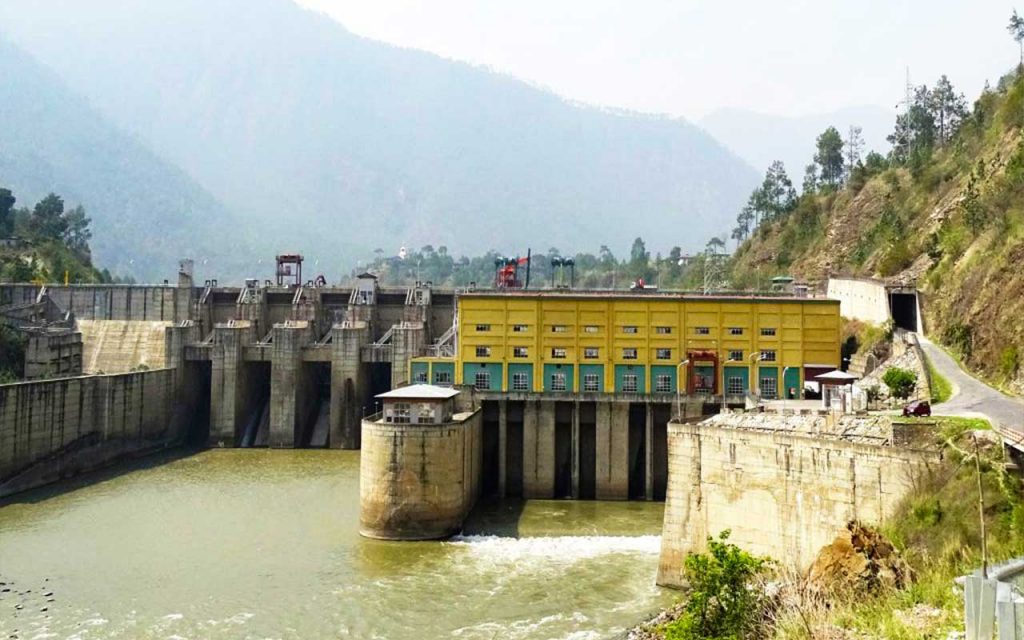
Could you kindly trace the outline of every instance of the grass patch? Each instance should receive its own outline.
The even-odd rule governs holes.
[[[930,360],[927,360],[927,367],[931,383],[931,403],[936,404],[948,401],[952,396],[953,390],[951,382],[941,374]]]

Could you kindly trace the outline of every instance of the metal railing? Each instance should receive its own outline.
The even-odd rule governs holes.
[[[999,640],[1024,640],[1024,593],[1013,582],[1024,577],[1024,558],[1020,558],[991,570],[988,577],[984,577],[980,572],[958,579],[963,582],[964,592],[966,640],[994,640],[997,631]]]

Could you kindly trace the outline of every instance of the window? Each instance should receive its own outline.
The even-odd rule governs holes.
[[[491,353],[490,347],[486,346],[477,346],[475,349],[475,353],[476,357],[490,357]]]
[[[418,384],[424,384],[428,382],[428,376],[427,371],[421,370],[415,373],[414,382]]]
[[[655,391],[661,393],[668,393],[672,391],[672,376],[663,374],[655,376]]]
[[[434,373],[434,383],[437,385],[452,385],[452,377],[450,372],[446,371],[438,371]]]
[[[568,331],[568,327],[565,325],[552,325],[552,332],[557,333],[565,333]]]
[[[635,348],[624,348],[622,351],[622,358],[626,360],[635,360],[638,358],[637,349]]]
[[[726,391],[728,395],[743,395],[746,391],[744,384],[744,380],[742,376],[729,376],[726,380]]]
[[[512,326],[512,331],[516,333],[524,333],[528,331],[528,326],[524,324],[516,324]]]
[[[513,347],[513,357],[518,358],[528,358],[528,347]]]
[[[491,377],[489,372],[485,371],[479,371],[475,373],[474,384],[475,389],[480,390],[489,390],[491,385]]]
[[[599,333],[599,327],[594,325],[586,325],[583,329],[584,333],[594,334]]]
[[[655,329],[656,334],[666,335],[672,333],[672,328],[667,326],[656,326]]]
[[[657,348],[655,354],[656,359],[661,360],[671,360],[671,349],[667,348]]]
[[[762,398],[769,399],[775,399],[778,397],[777,388],[777,379],[774,377],[762,377],[760,381],[760,391]]]
[[[637,326],[624,326],[623,329],[623,333],[630,334],[635,334],[639,331]]]
[[[491,325],[489,324],[477,324],[476,327],[476,331],[479,332],[487,332],[491,331]]]
[[[407,424],[411,422],[411,407],[409,403],[393,403],[391,406],[391,417],[390,422],[402,424]]]
[[[429,424],[435,422],[435,414],[434,405],[430,403],[422,403],[419,407],[417,422],[420,424]]]
[[[633,393],[638,392],[638,376],[635,374],[624,374],[622,381],[622,392]]]
[[[741,350],[730,350],[728,356],[728,361],[738,362],[744,360],[744,352]]]
[[[763,362],[776,362],[776,350],[762,350],[760,353],[760,360]]]
[[[551,357],[555,359],[562,359],[566,358],[567,353],[565,348],[556,347],[551,349]]]
[[[530,391],[529,384],[529,375],[526,373],[513,373],[512,378],[512,391]]]
[[[696,327],[694,332],[698,335],[710,335],[710,328],[708,327]]]
[[[760,336],[771,337],[776,336],[776,328],[760,328]]]
[[[599,389],[599,376],[596,374],[585,374],[583,377],[583,390],[586,392],[597,392]]]
[[[730,327],[729,330],[729,335],[735,336],[739,336],[743,335],[744,331],[743,328],[737,327]]]
[[[595,359],[599,358],[599,349],[595,347],[584,347],[584,359]]]
[[[556,372],[552,374],[551,381],[551,391],[566,391],[566,374],[563,372]]]

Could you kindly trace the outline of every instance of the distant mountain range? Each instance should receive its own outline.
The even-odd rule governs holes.
[[[718,140],[763,174],[772,161],[782,160],[795,184],[799,186],[806,166],[812,162],[817,138],[828,126],[835,126],[845,140],[851,126],[860,126],[865,144],[864,154],[872,150],[886,155],[891,146],[885,139],[895,126],[895,111],[871,105],[846,108],[827,113],[795,117],[773,116],[740,109],[719,109],[704,117],[699,124]]]
[[[370,256],[378,246],[390,255],[401,245],[447,245],[453,253],[522,252],[529,246],[570,251],[605,244],[624,254],[635,236],[643,236],[653,251],[700,248],[712,234],[725,232],[759,173],[701,129],[685,121],[581,106],[515,79],[473,66],[360,38],[324,16],[302,9],[288,0],[47,0],[6,0],[0,4],[0,31],[47,66],[85,100],[70,95],[20,124],[27,145],[6,151],[0,182],[38,193],[60,182],[46,177],[67,153],[57,142],[69,144],[60,109],[95,110],[116,129],[97,135],[114,142],[104,145],[83,142],[79,149],[95,166],[71,165],[62,176],[96,218],[97,244],[113,229],[130,242],[118,244],[135,263],[158,259],[164,274],[166,253],[190,249],[173,237],[195,240],[194,258],[240,262],[240,270],[263,276],[275,251],[303,251],[335,280],[334,270]],[[32,140],[54,137],[53,145],[32,150]],[[234,247],[237,235],[251,234],[253,243]],[[161,198],[167,205],[158,212],[146,198]],[[135,174],[161,161],[161,173]],[[98,256],[103,267],[111,254],[105,246]],[[103,175],[102,188],[86,169]],[[147,216],[160,225],[134,224]],[[203,245],[204,234],[221,241]]]
[[[239,268],[234,255],[218,249],[243,239],[231,231],[238,226],[226,208],[175,166],[156,156],[144,145],[117,128],[64,85],[57,76],[24,53],[0,39],[0,186],[11,188],[18,200],[16,207],[31,207],[51,191],[61,195],[69,207],[82,203],[93,220],[93,252],[96,264],[118,274],[150,279],[173,278],[178,258],[188,255],[205,255],[216,261],[207,267],[232,272]]]

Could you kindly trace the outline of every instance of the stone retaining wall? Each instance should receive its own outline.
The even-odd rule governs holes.
[[[884,523],[924,466],[939,462],[936,453],[866,443],[781,430],[756,430],[731,428],[705,423],[691,424],[669,423],[669,481],[658,583],[670,587],[682,587],[682,565],[687,552],[705,550],[707,536],[718,536],[723,530],[731,530],[730,541],[750,552],[771,557],[783,564],[804,569],[852,518],[875,524]]]

